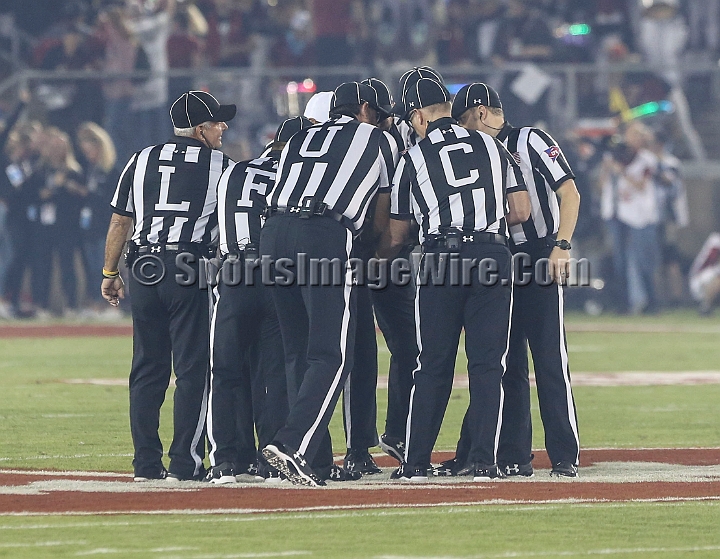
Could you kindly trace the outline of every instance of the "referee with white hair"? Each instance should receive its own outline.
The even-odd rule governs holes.
[[[133,325],[133,357],[129,383],[131,432],[135,450],[133,462],[135,481],[166,479],[170,481],[201,480],[204,476],[204,432],[208,385],[209,345],[209,297],[197,284],[198,273],[205,271],[199,262],[215,253],[217,242],[216,196],[218,180],[230,161],[220,150],[223,133],[236,112],[236,105],[221,105],[210,93],[190,90],[175,101],[170,110],[175,136],[163,144],[148,147],[132,155],[123,170],[111,203],[113,211],[107,236],[102,286],[102,296],[116,307],[124,294],[124,287],[118,271],[118,264],[129,230],[133,229],[126,260],[132,272],[130,282]],[[170,462],[167,471],[162,463],[163,449],[158,433],[160,411],[173,369],[176,377],[174,400],[174,436],[168,452]],[[175,261],[183,252],[188,255],[182,270]],[[176,279],[177,275],[187,279],[186,286]]]

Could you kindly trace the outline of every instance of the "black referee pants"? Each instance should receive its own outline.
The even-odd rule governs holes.
[[[215,466],[228,461],[242,467],[255,461],[254,432],[256,428],[260,447],[269,443],[284,423],[288,413],[287,390],[281,334],[270,292],[271,288],[263,285],[258,273],[253,285],[247,285],[245,279],[237,286],[228,286],[221,281],[216,290],[216,299],[210,332],[211,346],[211,369],[207,424],[210,465]]]
[[[356,331],[354,347],[354,364],[343,390],[343,414],[347,449],[366,449],[378,445],[377,424],[377,404],[376,399],[378,370],[377,343],[373,310],[369,289],[366,285],[356,288]]]
[[[538,285],[533,279],[527,286],[516,286],[510,348],[507,370],[503,380],[506,398],[500,442],[499,455],[502,462],[524,464],[529,462],[532,440],[528,356],[527,349],[529,345],[533,360],[541,417],[545,433],[545,446],[552,464],[563,461],[579,465],[579,441],[577,419],[571,384],[563,316],[563,287],[555,283],[545,286]],[[550,252],[550,248],[531,254],[533,270],[538,258],[546,258]],[[516,251],[523,251],[521,244]]]
[[[391,282],[383,289],[370,291],[376,319],[391,355],[388,376],[388,401],[384,433],[391,437],[405,440],[411,389],[413,385],[413,372],[417,364],[417,342],[415,324],[415,283],[411,280],[406,286],[400,286]],[[408,253],[402,257],[411,258]]]
[[[277,442],[300,452],[313,467],[318,466],[314,459],[324,440],[326,446],[329,441],[327,428],[341,391],[353,365],[353,350],[355,338],[356,291],[346,273],[345,267],[352,251],[353,239],[352,233],[341,224],[328,217],[312,217],[307,219],[286,215],[277,215],[268,219],[261,233],[260,253],[273,257],[277,267],[278,258],[289,258],[296,264],[303,253],[309,262],[313,259],[339,259],[342,264],[340,285],[310,285],[309,276],[305,285],[298,285],[298,277],[289,285],[277,285],[271,290],[280,325],[285,353],[286,372],[290,383],[299,384],[297,399],[291,403],[288,419],[275,438]]]
[[[165,267],[165,275],[160,282],[153,286],[144,285],[132,274],[130,279],[131,309],[133,320],[133,358],[129,382],[130,424],[135,451],[133,463],[136,476],[156,477],[162,466],[163,447],[158,434],[160,412],[173,369],[176,377],[173,418],[174,434],[168,454],[170,459],[169,471],[183,478],[191,478],[203,472],[204,438],[209,360],[209,303],[207,290],[200,290],[198,285],[182,286],[176,282],[176,274],[180,273],[175,264],[176,251],[137,257],[147,262],[157,257]],[[192,266],[197,274],[197,260]]]
[[[533,275],[529,284],[515,286],[509,351],[507,358],[507,369],[503,379],[505,400],[498,453],[499,464],[528,464],[531,460],[532,434],[528,353],[528,343],[532,354],[541,416],[544,427],[546,449],[552,464],[564,461],[579,465],[579,441],[577,419],[570,379],[563,316],[563,288],[555,283],[545,286],[537,284]],[[456,455],[459,461],[464,464],[469,454],[470,438],[465,418]],[[548,258],[551,249],[544,248],[529,253],[533,271],[539,258]],[[521,245],[515,252],[524,251]]]
[[[502,245],[485,243],[463,245],[460,258],[493,259],[497,262],[498,276],[494,286],[481,285],[475,268],[471,285],[451,286],[448,276],[444,285],[433,285],[432,281],[420,282],[417,289],[416,309],[419,349],[418,364],[414,374],[414,385],[411,394],[406,445],[406,462],[411,467],[429,468],[432,450],[437,438],[452,389],[456,357],[461,330],[465,328],[465,347],[467,356],[470,393],[468,428],[471,438],[470,458],[472,462],[488,465],[495,464],[503,403],[502,380],[508,343],[512,293],[510,251]],[[420,267],[425,268],[430,264],[426,253]],[[434,254],[436,265],[442,257],[438,252]]]

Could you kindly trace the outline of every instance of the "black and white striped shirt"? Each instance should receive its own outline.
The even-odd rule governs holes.
[[[542,130],[530,127],[516,128],[506,124],[498,135],[498,139],[502,140],[520,166],[527,187],[531,205],[531,217],[524,223],[512,226],[509,231],[516,245],[557,233],[559,225],[559,206],[556,191],[562,183],[575,177],[562,151],[552,137]]]
[[[266,207],[266,195],[274,186],[280,152],[276,151],[254,160],[230,164],[221,177],[218,187],[218,216],[220,247],[221,253],[226,254],[242,250],[250,243],[258,247],[263,213]]]
[[[221,152],[208,148],[198,140],[184,137],[174,137],[165,144],[148,147],[134,154],[124,168],[111,203],[114,212],[123,215],[133,217],[135,224],[131,240],[138,245],[177,243],[198,243],[206,245],[216,244],[217,238],[217,217],[216,210],[218,181],[231,160]]]
[[[314,197],[317,202],[324,203],[331,209],[350,219],[356,232],[362,227],[369,204],[378,190],[389,192],[394,166],[398,157],[396,144],[390,136],[376,127],[346,116],[342,116],[300,131],[291,138],[282,153],[275,185],[267,200],[271,207],[283,208],[299,206],[307,197]]]
[[[428,125],[427,136],[403,155],[394,175],[391,199],[391,217],[399,220],[415,218],[421,227],[421,244],[428,235],[441,234],[453,229],[469,232],[482,231],[507,235],[506,216],[508,210],[506,194],[525,190],[525,185],[519,168],[506,148],[490,135],[460,127],[450,118],[441,118]]]

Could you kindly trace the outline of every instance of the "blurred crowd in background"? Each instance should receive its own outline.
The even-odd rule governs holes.
[[[720,54],[720,0],[13,0],[0,6],[0,83],[27,69],[54,71],[51,78],[34,77],[0,96],[0,165],[0,314],[3,318],[59,315],[108,316],[96,287],[109,215],[108,205],[118,174],[132,152],[167,139],[172,133],[167,111],[171,102],[187,89],[208,89],[223,102],[238,103],[239,117],[227,132],[226,152],[236,160],[255,157],[279,122],[301,112],[313,92],[332,89],[344,80],[379,76],[395,91],[399,75],[410,66],[425,64],[443,69],[451,92],[471,81],[486,81],[500,91],[508,120],[517,125],[540,123],[557,138],[574,170],[583,199],[574,255],[591,257],[593,286],[568,292],[568,303],[591,312],[641,313],[692,303],[688,277],[694,255],[678,250],[677,232],[691,222],[679,161],[717,155],[691,124],[718,108],[710,75],[689,76],[682,69],[691,64],[716,63]],[[572,63],[592,64],[592,72],[575,74],[575,113],[568,122],[566,83],[544,67]],[[63,74],[72,70],[137,75],[62,79]],[[642,63],[647,71],[620,73],[606,70],[616,63]],[[712,301],[701,300],[703,313],[712,309]]]

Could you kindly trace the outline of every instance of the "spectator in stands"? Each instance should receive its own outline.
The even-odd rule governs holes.
[[[80,220],[80,212],[87,190],[83,184],[82,169],[76,159],[68,135],[56,127],[44,129],[41,146],[41,167],[36,175],[39,189],[37,198],[39,226],[36,230],[33,264],[33,298],[40,316],[47,316],[51,308],[50,293],[54,255],[57,254],[61,273],[61,280],[66,300],[66,314],[72,316],[77,310],[78,299],[75,254],[81,247]]]
[[[209,64],[213,66],[224,67],[245,67],[250,65],[250,57],[255,47],[255,34],[265,31],[267,23],[264,9],[254,0],[203,0],[197,4],[208,23],[208,33],[206,41],[206,53]]]
[[[102,54],[102,45],[91,33],[91,28],[85,23],[85,5],[80,2],[73,2],[65,5],[63,9],[64,16],[58,26],[51,28],[46,36],[35,49],[35,62],[38,67],[45,70],[93,70],[99,68]],[[102,119],[102,105],[97,102],[101,99],[100,84],[95,80],[84,80],[80,82],[73,80],[50,80],[36,87],[36,96],[45,106],[49,123],[64,130],[75,129],[80,122],[87,118],[98,120]]]
[[[83,257],[86,273],[92,274],[103,267],[104,259],[105,236],[112,212],[109,205],[119,176],[115,166],[116,162],[116,153],[112,140],[106,131],[94,122],[83,122],[77,132],[77,141],[82,155],[83,165],[82,182],[86,194],[79,215],[79,223],[82,235]],[[92,288],[90,295],[96,311],[107,307],[99,291]]]
[[[10,142],[12,132],[26,105],[28,97],[25,91],[24,96],[0,128],[0,318],[11,318],[13,314],[11,304],[6,301],[6,280],[8,273],[12,273],[12,263],[14,250],[13,227],[14,216],[10,213],[16,211],[14,200],[25,179],[25,174],[22,168],[17,165],[15,159],[11,154],[17,154],[16,146],[17,142]]]
[[[167,43],[168,60],[170,69],[188,69],[201,67],[204,44],[191,30],[190,16],[187,10],[180,10],[174,15],[173,28]],[[169,99],[178,99],[183,93],[194,89],[192,76],[169,77]]]
[[[712,59],[713,55],[717,59],[718,49],[720,45],[720,0],[686,0],[689,28],[690,47],[694,52],[702,51],[708,53]]]
[[[274,9],[269,14],[276,27],[278,36],[273,46],[271,59],[276,66],[308,66],[313,64],[314,59],[311,14],[300,0],[291,0],[285,3],[280,4]]]
[[[120,5],[112,5],[99,13],[96,35],[104,46],[104,70],[108,72],[127,73],[134,71],[136,61],[138,44],[132,33],[124,7]],[[132,81],[126,78],[104,80],[102,87],[104,102],[104,113],[103,126],[115,143],[118,155],[123,160],[127,160],[133,151],[132,124],[128,117],[133,96],[134,89]]]
[[[352,19],[351,0],[309,0],[312,22],[314,30],[316,59],[319,66],[341,66],[351,64],[355,58],[347,37],[352,33]],[[318,90],[332,90],[343,80],[341,75],[330,78],[317,79]]]
[[[655,178],[658,167],[658,157],[648,149],[653,140],[652,132],[640,122],[634,121],[626,129],[623,143],[607,154],[603,162],[601,181],[602,192],[601,207],[602,217],[605,221],[613,258],[613,287],[616,309],[620,312],[658,312],[659,306],[656,294],[655,277],[660,264],[660,248],[657,233],[659,216]]]
[[[139,48],[143,49],[148,61],[151,73],[151,77],[135,87],[131,109],[133,116],[133,151],[165,141],[171,134],[167,118],[168,104],[168,79],[166,73],[168,69],[167,43],[175,10],[175,0],[131,0],[131,12],[132,18],[129,22],[130,28],[139,41]]]

